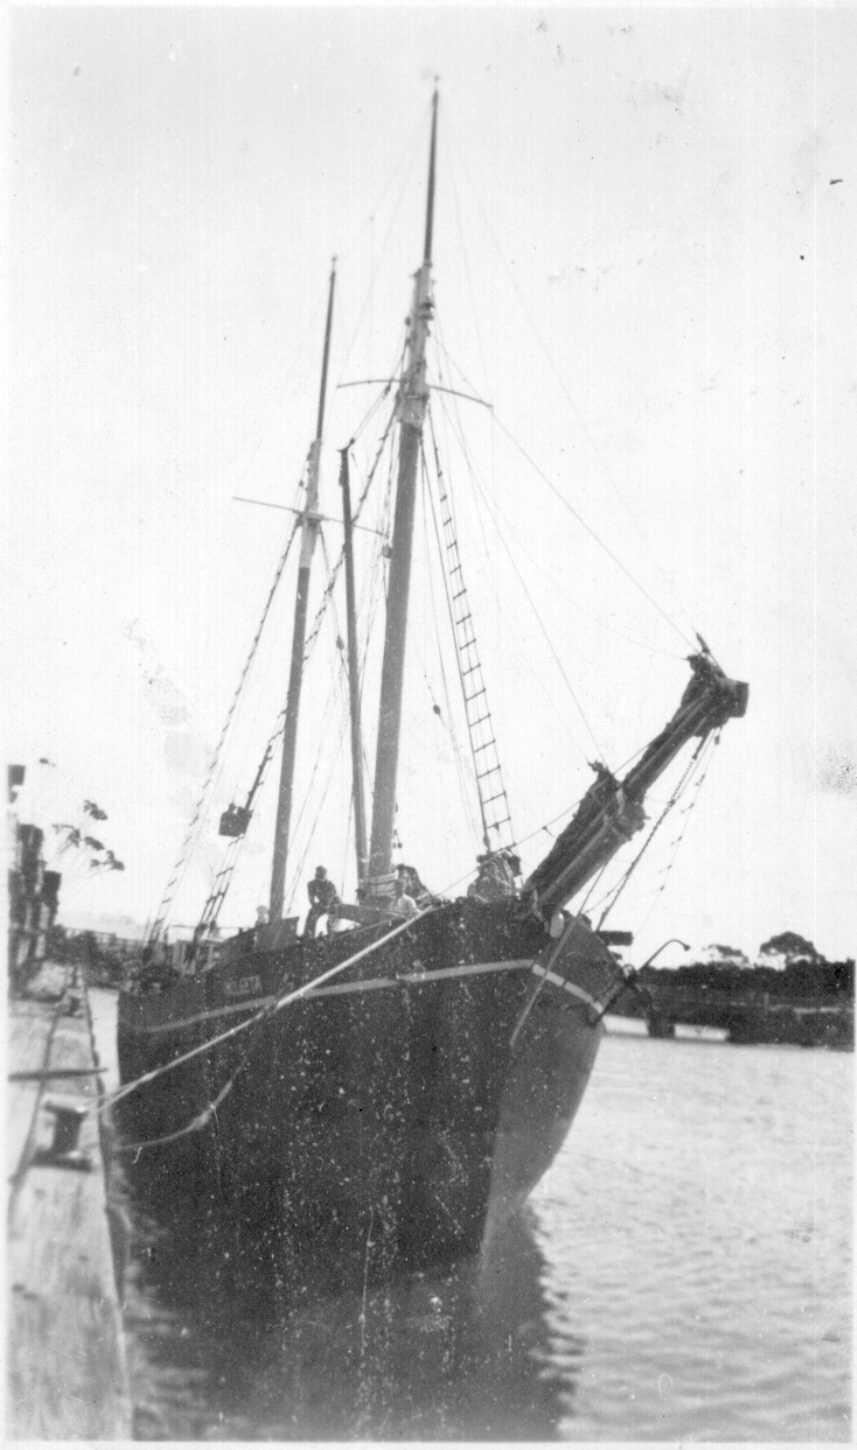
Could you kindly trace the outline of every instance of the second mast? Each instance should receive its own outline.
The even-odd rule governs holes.
[[[322,444],[336,271],[335,257],[331,267],[316,432],[308,457],[306,499],[301,519],[302,538],[297,581],[289,681],[285,710],[282,757],[274,842],[270,898],[270,920],[277,923],[282,917],[297,746],[298,723],[303,670],[311,563],[319,530],[318,493],[321,448]]]

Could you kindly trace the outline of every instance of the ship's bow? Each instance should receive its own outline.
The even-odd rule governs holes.
[[[602,941],[579,919],[569,919],[558,936],[534,961],[531,971],[531,988],[512,1035],[512,1055],[504,1086],[495,1141],[485,1233],[485,1243],[517,1211],[550,1166],[565,1141],[588,1084],[603,1031],[603,1008],[615,991],[621,969]]]

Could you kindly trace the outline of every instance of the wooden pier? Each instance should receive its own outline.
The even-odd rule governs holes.
[[[132,1433],[132,1410],[108,1213],[109,1171],[97,1109],[99,1074],[85,989],[76,986],[76,968],[48,963],[9,1001],[7,1070],[8,1218],[7,1291],[7,1437],[12,1440],[130,1440]]]
[[[663,971],[639,974],[645,997],[629,987],[610,1009],[617,1016],[640,1021],[651,1037],[674,1038],[677,1027],[722,1030],[732,1043],[813,1046],[854,1050],[854,1011],[853,990],[834,997],[789,995],[755,986],[753,978],[762,972],[745,971],[746,983],[738,988],[734,984],[721,988],[706,981],[690,983],[677,980],[679,973]]]

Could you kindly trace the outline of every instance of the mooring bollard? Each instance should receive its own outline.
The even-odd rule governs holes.
[[[53,1115],[54,1119],[53,1141],[49,1147],[40,1149],[34,1157],[38,1163],[88,1170],[93,1166],[90,1157],[79,1145],[80,1132],[83,1121],[89,1110],[89,1106],[78,1101],[55,1099],[47,1099],[43,1105],[45,1111]]]

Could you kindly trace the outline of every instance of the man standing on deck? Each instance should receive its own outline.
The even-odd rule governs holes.
[[[307,887],[310,906],[304,929],[304,936],[315,937],[317,924],[321,916],[327,916],[327,933],[331,933],[336,916],[336,909],[339,903],[338,895],[334,886],[327,876],[326,868],[318,865],[313,879],[308,882]]]

